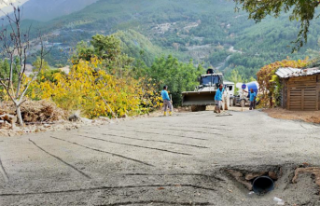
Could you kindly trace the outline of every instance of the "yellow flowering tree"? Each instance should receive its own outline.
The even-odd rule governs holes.
[[[67,110],[81,110],[84,115],[90,118],[101,116],[116,116],[133,115],[148,112],[156,107],[160,107],[160,97],[156,94],[153,93],[154,89],[152,84],[146,84],[147,80],[141,79],[136,80],[128,75],[124,78],[117,77],[108,73],[104,70],[98,69],[101,62],[96,58],[94,58],[90,61],[80,60],[77,64],[72,67],[68,75],[57,73],[53,75],[54,81],[39,81],[32,84],[28,95],[33,99],[51,99],[60,107]]]

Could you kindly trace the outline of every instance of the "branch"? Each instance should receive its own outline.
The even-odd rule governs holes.
[[[3,81],[7,79],[0,79],[0,83],[3,87],[7,88],[7,86]]]
[[[26,99],[22,101],[15,106],[20,107],[23,103],[27,101]]]
[[[23,91],[19,96],[20,96],[19,101],[20,102],[22,99],[25,95],[25,94],[27,91],[31,83],[36,80],[37,77],[39,73],[38,71],[35,76],[34,74],[34,76],[27,84],[26,86],[25,84],[25,87]],[[22,103],[20,103],[18,103],[20,104]]]
[[[12,86],[12,84],[13,80],[12,82],[13,74],[13,53],[9,53],[10,57],[10,69],[9,73],[10,71],[9,76],[8,88]]]
[[[29,37],[31,28],[31,24],[30,27],[28,29],[27,33],[25,35],[25,44],[26,44],[23,50],[24,57],[23,68],[20,72],[20,76],[22,79],[22,75],[25,73],[27,61],[27,50],[29,49],[30,45]]]
[[[297,51],[307,43],[310,23],[311,20],[315,18],[316,8],[319,6],[320,2],[315,0],[235,0],[237,9],[239,5],[242,5],[242,9],[249,13],[249,18],[259,22],[264,19],[269,15],[273,16],[277,18],[281,14],[282,10],[285,13],[291,13],[289,20],[291,21],[296,19],[300,21],[300,31],[297,36],[296,40],[290,43],[294,44],[292,52]]]
[[[12,101],[16,104],[16,101],[15,100],[10,93],[9,89],[6,85],[2,80],[0,80],[0,84],[4,87],[8,95]]]
[[[42,39],[41,32],[39,32],[39,37],[41,45],[40,61],[40,65],[38,70],[34,75],[32,79],[28,82],[20,96],[19,101],[21,101],[28,89],[30,85],[33,81],[35,81],[38,76],[38,75],[41,71],[43,67],[44,50],[44,47]]]

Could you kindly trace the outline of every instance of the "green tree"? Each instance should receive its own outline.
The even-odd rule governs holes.
[[[239,71],[235,69],[236,70],[232,70],[230,76],[229,74],[228,78],[230,81],[235,83],[235,84],[239,83],[243,83],[244,82],[240,74],[239,75]],[[239,90],[237,89],[239,88],[235,87],[235,93]]]
[[[309,56],[312,59],[309,62],[309,66],[312,67],[318,67],[320,64],[320,54],[319,50],[308,49],[307,52]],[[318,47],[320,47],[320,37],[318,40]]]
[[[5,80],[9,79],[10,68],[10,64],[8,60],[6,59],[4,60],[0,60],[0,80],[6,81]],[[12,81],[13,79],[13,83],[15,86],[18,80],[18,70],[16,69],[13,70],[13,74]],[[3,96],[4,96],[6,92],[2,85],[0,83],[0,100],[1,100]],[[13,66],[15,68],[17,68],[19,64],[18,65],[19,61],[17,60],[15,60]]]
[[[258,81],[253,77],[251,76],[248,80],[248,82]]]
[[[315,18],[316,9],[319,5],[319,0],[234,0],[237,4],[236,10],[238,10],[240,5],[242,5],[242,9],[246,10],[249,14],[249,18],[259,22],[264,19],[269,15],[271,15],[275,17],[279,17],[282,11],[286,13],[291,13],[289,17],[290,21],[295,20],[300,21],[300,31],[298,34],[297,39],[292,43],[296,44],[293,49],[293,52],[300,48],[306,43],[307,44],[310,21]]]
[[[42,71],[45,72],[50,70],[50,67],[47,61],[41,60],[41,58],[39,57],[37,57],[36,61],[33,62],[32,65],[34,68],[33,67],[33,72],[36,72],[37,68],[39,68],[42,62]]]
[[[169,57],[164,57],[156,58],[153,64],[150,69],[149,74],[152,79],[158,86],[160,91],[164,85],[168,85],[170,93],[173,97],[173,101],[175,105],[181,105],[181,91],[187,91],[194,90],[195,86],[199,84],[196,78],[203,73],[203,69],[201,65],[198,68],[194,67],[192,60],[189,61],[189,63],[185,63],[179,62],[179,60],[171,55],[167,56]]]
[[[114,61],[120,54],[121,56],[120,40],[116,38],[112,35],[108,36],[98,34],[94,36],[93,35],[91,42],[92,47],[93,45],[95,55],[102,59],[106,59],[112,61]]]
[[[143,50],[140,50],[139,54],[140,54],[138,59],[135,60],[135,63],[133,69],[134,76],[137,80],[138,79],[142,77],[146,77],[148,74],[149,69],[146,64],[144,60],[143,60],[145,53]]]
[[[8,60],[6,59],[4,60],[0,60],[0,79],[8,79],[9,77],[8,75],[10,71],[10,64]],[[13,64],[13,66],[15,69],[13,71],[13,81],[15,85],[18,79],[18,70],[17,70],[19,63],[18,59],[16,59]]]
[[[77,46],[75,55],[72,58],[72,63],[77,64],[81,58],[82,60],[90,61],[94,57],[96,57],[103,61],[102,65],[104,69],[111,73],[121,76],[131,68],[134,61],[134,59],[129,57],[121,52],[120,40],[112,35],[108,36],[98,34],[93,36],[89,46],[85,41],[79,42]]]
[[[230,75],[229,80],[235,83],[243,83],[243,80],[241,76],[238,71],[239,70],[232,70],[232,71]]]

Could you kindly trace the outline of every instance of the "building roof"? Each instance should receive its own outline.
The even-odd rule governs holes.
[[[320,74],[320,69],[317,67],[313,68],[301,69],[288,67],[286,68],[280,68],[276,71],[276,75],[281,78],[286,78],[297,77],[308,76],[318,74]]]

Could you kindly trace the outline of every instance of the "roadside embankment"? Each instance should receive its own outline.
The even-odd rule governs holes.
[[[267,109],[261,110],[266,113],[271,117],[279,119],[292,120],[298,120],[306,122],[320,124],[320,111],[291,111],[283,109],[275,108],[273,109]]]

